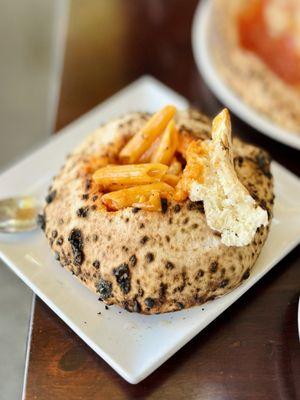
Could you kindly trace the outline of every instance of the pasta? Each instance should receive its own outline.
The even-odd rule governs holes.
[[[156,150],[160,142],[160,137],[158,137],[151,145],[142,155],[139,159],[138,162],[139,163],[146,163],[151,161],[151,158],[153,154]]]
[[[180,177],[176,175],[170,174],[165,174],[162,178],[162,180],[171,186],[175,187],[178,183],[180,179]]]
[[[178,201],[182,201],[187,198],[188,188],[191,181],[195,180],[199,182],[203,182],[203,164],[202,157],[205,156],[206,152],[205,148],[202,146],[200,141],[195,141],[195,140],[191,142],[186,151],[186,159],[187,163],[181,178],[176,187],[175,196],[174,194],[174,199]]]
[[[177,151],[180,153],[186,158],[186,153],[188,148],[191,143],[195,141],[195,139],[189,132],[185,131],[184,131],[180,133],[179,138],[178,147]]]
[[[182,166],[181,164],[175,156],[172,160],[168,170],[168,174],[179,175],[182,171]]]
[[[151,197],[153,202],[152,195],[156,193],[160,196],[167,197],[173,192],[174,192],[174,188],[167,184],[163,182],[153,183],[153,184],[137,186],[113,192],[108,193],[103,195],[101,199],[103,204],[110,210],[116,211],[123,208],[133,206],[133,205],[137,206],[138,205],[142,208],[143,204],[148,205]]]
[[[176,151],[178,144],[178,132],[175,125],[173,118],[168,124],[166,129],[163,134],[157,149],[153,154],[151,160],[153,162],[157,162],[169,165]]]
[[[109,165],[105,167],[99,169],[94,173],[93,178],[95,182],[104,188],[108,188],[117,185],[123,185],[132,186],[140,184],[148,184],[154,182],[160,181],[162,177],[167,171],[168,167],[165,165],[158,163],[149,163],[145,164],[123,165]]]
[[[136,162],[141,156],[151,145],[156,139],[164,130],[169,122],[175,114],[176,108],[173,106],[168,105],[158,112],[154,114],[141,130],[135,135],[131,139],[120,152],[119,157],[122,163],[127,164],[132,164]]]

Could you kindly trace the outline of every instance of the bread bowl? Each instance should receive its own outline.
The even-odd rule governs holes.
[[[224,243],[224,234],[208,225],[205,211],[206,201],[192,201],[188,198],[177,200],[173,197],[160,199],[161,209],[152,211],[135,206],[129,206],[116,210],[107,209],[102,194],[94,180],[96,171],[103,168],[102,161],[108,159],[110,163],[120,165],[120,154],[130,141],[144,129],[151,116],[147,113],[136,112],[125,115],[107,123],[88,136],[68,157],[59,174],[54,178],[47,197],[42,220],[46,237],[58,261],[91,290],[99,294],[99,299],[109,305],[116,304],[130,311],[150,314],[176,311],[209,301],[232,290],[248,277],[267,237],[272,216],[272,207],[274,199],[272,176],[270,170],[270,158],[265,151],[236,139],[229,143],[234,170],[240,183],[255,205],[255,210],[264,210],[268,220],[258,226],[249,244],[228,245]],[[184,136],[193,137],[197,143],[210,143],[212,125],[208,118],[196,110],[177,111],[174,120],[179,139]]]

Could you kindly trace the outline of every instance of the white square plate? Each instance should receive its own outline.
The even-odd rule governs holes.
[[[300,242],[300,206],[298,200],[300,196],[300,182],[296,177],[278,164],[273,163],[276,191],[275,215],[269,237],[249,279],[231,293],[202,306],[170,314],[149,316],[129,313],[115,306],[106,311],[104,305],[97,301],[97,296],[89,291],[68,272],[59,266],[51,253],[45,238],[40,231],[17,235],[0,235],[0,254],[3,259],[20,278],[98,354],[128,382],[137,383],[146,377],[204,328],[244,293],[290,251]],[[89,133],[105,120],[131,110],[143,110],[153,112],[167,103],[173,103],[179,108],[187,107],[187,101],[151,77],[143,77],[115,95],[110,99],[67,127],[59,134],[42,147],[5,172],[0,177],[0,197],[12,196],[21,193],[31,193],[44,194],[52,176],[58,171],[67,153]]]

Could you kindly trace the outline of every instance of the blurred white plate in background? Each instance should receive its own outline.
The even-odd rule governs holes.
[[[159,315],[147,316],[128,312],[116,306],[111,307],[107,311],[102,303],[97,301],[97,296],[91,292],[56,262],[43,233],[39,231],[25,234],[11,235],[0,235],[0,256],[21,279],[100,356],[128,382],[137,383],[144,379],[203,329],[242,295],[300,242],[300,182],[293,174],[274,162],[272,166],[275,180],[276,196],[274,218],[268,239],[256,263],[249,279],[229,294],[204,305],[173,313]],[[108,119],[133,110],[154,112],[169,102],[180,108],[185,108],[188,104],[186,100],[153,78],[147,76],[138,80],[64,129],[41,148],[0,175],[0,198],[16,195],[20,193],[46,193],[51,177],[57,173],[64,161],[65,157],[86,135]]]
[[[213,1],[207,0],[203,0],[196,10],[193,23],[192,34],[192,43],[195,60],[201,74],[209,87],[219,100],[223,103],[239,117],[254,128],[263,133],[278,141],[300,150],[300,134],[290,132],[280,127],[249,106],[233,91],[225,83],[215,67],[210,53],[209,44],[209,28],[212,18]]]

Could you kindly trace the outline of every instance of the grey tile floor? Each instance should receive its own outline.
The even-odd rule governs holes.
[[[49,136],[53,126],[55,115],[64,42],[64,24],[66,23],[67,1],[61,0],[0,0],[0,143],[0,171],[11,164]],[[17,400],[22,398],[26,348],[33,294],[0,260],[0,400]]]

